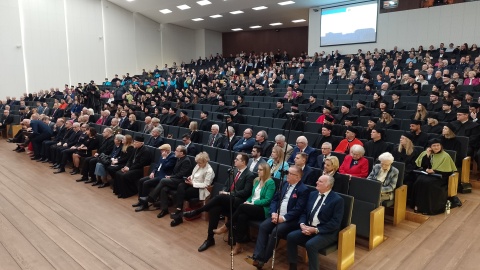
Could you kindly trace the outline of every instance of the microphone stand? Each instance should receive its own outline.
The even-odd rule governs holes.
[[[288,131],[287,136],[285,142],[286,143],[281,168],[282,168],[281,172],[280,183],[282,183],[278,186],[277,193],[281,195],[279,198],[279,202],[278,202],[276,214],[277,214],[277,222],[274,229],[275,229],[275,243],[273,252],[272,257],[272,265],[271,269],[273,270],[275,265],[275,261],[276,249],[278,241],[278,232],[277,227],[279,223],[279,216],[281,205],[283,201],[287,191],[286,189],[284,194],[281,194],[283,187],[284,182],[288,182],[286,180],[284,181],[283,179],[286,173],[284,166],[285,160],[286,155],[288,147],[288,143],[293,123],[296,117],[301,115],[292,114],[290,115],[286,114],[289,118],[290,122],[288,126]]]
[[[229,204],[230,202],[229,209],[230,217],[229,239],[230,250],[231,262],[231,270],[235,269],[234,268],[234,264],[233,243],[233,223],[231,219],[232,219],[233,215],[233,210],[234,196],[229,193]],[[231,144],[230,139],[230,134],[228,130],[228,126],[227,117],[223,117],[224,119],[225,125],[225,129],[227,134],[228,146],[230,163],[229,174],[229,180],[232,180],[233,186],[233,190],[236,191],[236,186],[235,179],[231,177],[233,177],[234,168],[233,155],[232,156],[233,149],[230,144]]]

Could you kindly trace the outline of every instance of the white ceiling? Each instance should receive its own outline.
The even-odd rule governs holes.
[[[243,28],[243,30],[251,30],[250,26],[258,25],[263,26],[258,29],[269,29],[295,27],[304,26],[308,26],[308,9],[312,7],[317,7],[321,5],[326,5],[338,2],[345,2],[345,0],[294,0],[294,4],[282,6],[277,4],[286,0],[208,0],[213,4],[201,6],[196,3],[199,0],[135,0],[131,1],[123,0],[107,0],[130,11],[139,13],[159,23],[169,23],[192,29],[207,29],[220,32],[231,32],[233,28]],[[176,7],[185,4],[192,8],[185,10],[181,10]],[[265,5],[267,9],[256,11],[251,8]],[[168,9],[173,12],[168,14],[163,14],[158,11],[162,9]],[[242,10],[244,14],[233,15],[228,12]],[[214,19],[208,16],[218,14],[223,15],[223,17]],[[300,23],[293,23],[292,20],[304,19],[307,21]],[[284,25],[276,26],[271,26],[268,24],[280,22]],[[202,18],[205,20],[197,22],[191,20],[195,18]]]

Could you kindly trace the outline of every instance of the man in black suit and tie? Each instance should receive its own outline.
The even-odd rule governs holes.
[[[188,156],[192,156],[194,157],[198,154],[198,150],[195,145],[191,142],[191,138],[189,134],[184,134],[182,137],[182,142],[184,143],[187,153]]]
[[[41,158],[42,159],[38,160],[45,163],[48,162],[48,153],[50,150],[50,146],[51,146],[60,142],[65,135],[67,129],[65,126],[65,119],[61,118],[57,120],[53,130],[53,136],[54,136],[52,140],[46,140],[42,142],[41,155],[40,153]]]
[[[120,170],[116,172],[114,179],[113,192],[120,198],[127,198],[137,193],[137,183],[139,179],[143,176],[143,172],[144,166],[150,165],[151,159],[151,155],[150,151],[144,144],[144,138],[141,136],[136,136],[133,141],[134,151],[133,155],[129,159],[124,167]]]
[[[216,124],[215,124],[211,126],[211,133],[208,139],[208,146],[214,147],[218,147],[222,144],[223,138],[222,140],[222,136],[219,132],[219,126]]]
[[[253,180],[255,176],[249,170],[247,167],[248,159],[248,155],[244,153],[239,153],[234,160],[235,169],[233,171],[233,177],[228,178],[221,192],[205,205],[198,209],[183,213],[183,217],[190,218],[196,216],[205,211],[208,211],[209,215],[208,238],[198,249],[199,253],[207,249],[211,246],[215,245],[214,234],[213,230],[217,228],[220,216],[220,215],[229,216],[230,214],[230,207],[232,207],[234,212],[237,207],[244,202],[251,194],[253,186]]]
[[[148,208],[148,202],[154,202],[160,195],[161,211],[156,217],[161,218],[169,213],[168,208],[168,192],[171,190],[176,190],[180,183],[184,182],[184,178],[189,176],[193,168],[189,158],[187,156],[187,150],[185,146],[179,144],[175,151],[176,162],[172,172],[170,175],[166,175],[165,177],[161,179],[154,189],[149,193],[147,197],[140,197],[139,201],[142,205],[135,211],[140,211]]]
[[[75,181],[79,182],[86,181],[90,183],[96,181],[95,171],[96,165],[99,160],[98,157],[102,154],[110,156],[114,148],[115,142],[114,143],[115,137],[113,131],[109,128],[105,128],[102,133],[103,140],[102,143],[95,154],[92,157],[85,157],[81,173],[82,177]],[[97,179],[97,185],[101,184]],[[89,181],[88,176],[91,176]]]
[[[259,230],[254,252],[252,256],[247,257],[246,261],[260,269],[271,257],[275,248],[275,244],[279,242],[276,237],[280,239],[287,236],[289,233],[297,228],[299,219],[304,210],[307,202],[309,191],[307,187],[300,181],[302,176],[302,169],[297,166],[293,166],[288,169],[287,181],[282,186],[280,190],[275,194],[270,206],[270,212],[271,216],[261,223]]]
[[[119,119],[119,125],[121,129],[127,129],[129,125],[129,120],[127,115],[127,111],[126,110],[122,110],[121,113],[121,117]]]
[[[290,265],[289,270],[297,270],[297,259],[298,253],[297,246],[302,245],[306,247],[308,258],[309,270],[319,269],[318,251],[328,246],[337,241],[338,235],[343,217],[344,207],[344,201],[337,193],[331,190],[335,181],[332,176],[322,175],[318,180],[316,184],[317,191],[310,193],[308,201],[299,221],[299,229],[288,234],[287,239],[287,250],[288,260]]]

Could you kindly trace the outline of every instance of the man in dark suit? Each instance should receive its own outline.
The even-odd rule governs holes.
[[[233,150],[234,145],[239,141],[239,138],[235,136],[235,128],[234,130],[233,126],[228,126],[226,130],[225,131],[225,135],[223,138],[222,148],[225,149],[229,150]]]
[[[128,111],[124,110],[122,111],[121,112],[121,117],[119,119],[119,124],[120,128],[125,129],[127,129],[129,125],[129,121],[128,117],[127,112]]]
[[[307,112],[321,112],[322,110],[322,106],[318,100],[317,102],[317,95],[315,94],[311,94],[309,98],[309,104],[306,109]]]
[[[182,142],[184,143],[187,153],[188,156],[192,156],[194,157],[198,154],[198,150],[195,145],[191,142],[191,138],[189,134],[184,134],[182,137]]]
[[[266,131],[265,130],[261,130],[257,132],[255,139],[255,146],[258,146],[262,149],[260,155],[264,157],[270,157],[274,143],[268,141],[268,136]]]
[[[168,112],[168,116],[165,123],[167,125],[173,126],[177,126],[179,120],[179,116],[176,114],[178,109],[174,107],[171,107]],[[162,123],[163,125],[163,122]]]
[[[318,252],[320,249],[324,248],[337,241],[338,235],[343,217],[344,207],[344,201],[337,193],[331,190],[334,184],[334,180],[333,176],[323,175],[317,180],[316,187],[317,191],[310,193],[308,201],[299,221],[299,229],[288,234],[287,239],[287,250],[288,260],[290,265],[289,270],[297,270],[297,259],[298,253],[297,246],[302,245],[306,247],[308,258],[309,269],[319,269]]]
[[[72,128],[73,132],[68,136],[68,138],[59,145],[57,144],[50,148],[51,152],[55,152],[50,154],[50,160],[54,163],[51,167],[55,169],[58,169],[62,161],[61,157],[63,156],[61,154],[63,150],[69,149],[73,146],[78,143],[80,137],[83,133],[81,130],[81,126],[79,122],[75,122],[72,124]]]
[[[90,182],[95,182],[96,178],[94,173],[97,162],[99,161],[98,158],[102,153],[106,155],[110,155],[113,150],[115,142],[114,141],[114,135],[112,129],[108,128],[105,128],[102,133],[103,141],[97,151],[93,156],[84,158],[84,161],[81,173],[82,177],[76,181],[78,182],[87,181],[90,175]],[[102,184],[97,181],[96,185]]]
[[[161,155],[158,161],[150,166],[150,172],[149,176],[144,177],[139,180],[138,187],[138,197],[139,199],[137,203],[132,205],[132,207],[137,207],[135,210],[136,212],[144,210],[148,207],[148,204],[146,205],[140,201],[140,198],[148,196],[152,189],[157,186],[161,179],[165,178],[167,175],[171,175],[175,166],[177,159],[174,154],[171,150],[171,146],[168,144],[164,144],[159,147]]]
[[[124,167],[120,170],[116,172],[114,179],[113,192],[120,198],[127,198],[137,193],[137,183],[139,179],[143,176],[143,172],[144,166],[150,165],[151,159],[151,155],[150,151],[144,144],[144,138],[140,136],[136,136],[133,141],[134,151],[133,155],[129,159]]]
[[[259,164],[267,162],[262,158],[262,149],[260,146],[256,145],[254,145],[252,150],[251,153],[251,157],[248,162],[247,167],[251,172],[258,175],[258,168]]]
[[[51,120],[54,122],[56,122],[57,119],[61,117],[63,117],[64,111],[58,108],[59,104],[58,103],[54,103],[52,110],[51,116]]]
[[[146,144],[147,146],[151,146],[155,148],[157,148],[161,145],[163,144],[163,139],[161,136],[162,131],[161,130],[160,128],[156,127],[157,128],[153,128],[151,132],[151,136],[147,142]]]
[[[245,260],[260,269],[272,256],[275,245],[278,241],[276,237],[279,239],[286,237],[289,233],[297,228],[299,219],[304,210],[307,202],[309,191],[307,187],[301,182],[302,174],[302,169],[297,166],[293,166],[288,169],[287,181],[275,195],[270,205],[270,212],[271,216],[261,223],[259,230],[254,253]]]
[[[229,216],[230,211],[230,207],[233,207],[233,213],[239,205],[245,202],[252,192],[254,175],[247,167],[248,159],[248,155],[244,153],[239,153],[234,160],[235,168],[233,172],[233,176],[228,179],[219,195],[216,196],[205,205],[198,209],[183,213],[183,217],[190,218],[196,216],[205,211],[208,211],[209,215],[209,223],[207,240],[199,247],[198,251],[201,252],[206,250],[211,246],[215,245],[214,234],[213,230],[217,228],[220,217],[220,215]]]
[[[291,164],[294,163],[294,160],[297,154],[297,153],[302,152],[308,155],[307,165],[311,167],[315,166],[316,162],[316,150],[308,145],[308,141],[306,137],[304,136],[299,136],[296,141],[296,146],[293,151],[291,156],[290,157],[287,162]]]
[[[284,104],[285,100],[283,98],[279,98],[281,99],[278,99],[276,104],[276,108],[272,113],[272,118],[286,118],[286,115],[288,111],[284,108]]]
[[[332,145],[332,149],[335,149],[339,143],[339,139],[335,137],[332,136],[332,133],[333,125],[328,124],[324,124],[321,129],[321,136],[319,136],[314,144],[315,148],[320,149],[322,148],[323,143],[328,142]]]
[[[253,136],[253,130],[249,128],[246,128],[243,133],[243,137],[239,140],[237,142],[233,147],[233,150],[236,152],[242,152],[247,153],[251,152],[252,149],[255,143],[255,139],[251,137]]]
[[[219,126],[216,124],[215,124],[211,126],[211,134],[209,135],[208,142],[208,146],[214,147],[218,147],[222,144],[223,138],[222,140],[222,136],[219,132]]]
[[[60,142],[65,135],[67,129],[65,126],[65,122],[63,118],[61,118],[57,120],[53,130],[53,139],[50,140],[46,140],[42,142],[41,158],[42,159],[38,160],[45,163],[48,162],[48,153],[50,150],[50,146],[51,146]]]
[[[239,113],[236,107],[231,107],[229,111],[230,111],[230,115],[232,116],[232,122],[240,124],[246,124],[245,117]]]
[[[136,211],[140,211],[148,209],[148,202],[154,202],[160,195],[161,211],[156,217],[161,218],[168,214],[168,192],[171,190],[176,190],[179,184],[184,181],[184,178],[189,176],[193,168],[189,158],[187,156],[187,150],[185,146],[179,145],[176,149],[175,153],[176,161],[175,165],[171,174],[166,176],[160,180],[154,189],[149,193],[147,197],[139,197],[139,201],[142,205],[137,208]]]
[[[4,110],[4,112],[3,116],[0,121],[0,130],[6,130],[6,126],[12,124],[14,120],[12,115],[10,115],[10,111],[8,110]]]
[[[31,159],[40,159],[40,155],[42,143],[44,140],[48,140],[52,136],[53,132],[46,124],[39,120],[35,120],[25,119],[24,118],[23,123],[27,128],[27,131],[32,133],[31,134],[30,139],[32,143],[34,151],[35,156]]]

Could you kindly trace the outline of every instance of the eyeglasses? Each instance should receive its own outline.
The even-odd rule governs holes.
[[[321,148],[321,150],[331,150],[331,148]]]

